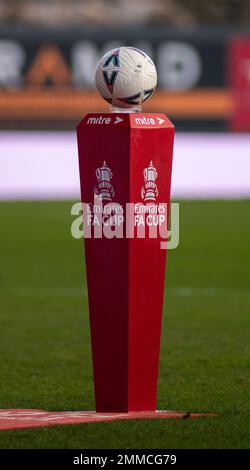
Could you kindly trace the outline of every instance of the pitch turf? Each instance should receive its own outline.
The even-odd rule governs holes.
[[[0,432],[0,448],[151,448],[238,448],[249,447],[249,404],[250,376],[249,372],[250,280],[249,270],[250,250],[250,201],[190,202],[181,202],[180,215],[180,247],[168,255],[167,278],[159,377],[158,408],[199,412],[217,412],[219,417],[195,420],[115,422]],[[85,276],[83,265],[82,241],[76,241],[70,236],[71,215],[69,202],[47,203],[0,203],[0,408],[36,408],[48,410],[82,410],[94,408]]]

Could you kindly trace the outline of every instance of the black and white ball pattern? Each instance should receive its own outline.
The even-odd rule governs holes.
[[[96,85],[99,92],[104,99],[114,106],[126,108],[130,108],[140,104],[152,96],[157,84],[157,74],[155,66],[153,62],[147,54],[140,50],[132,47],[121,47],[112,50],[103,56],[98,65],[96,72]]]

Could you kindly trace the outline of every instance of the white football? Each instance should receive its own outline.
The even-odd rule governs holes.
[[[102,97],[108,102],[114,106],[122,108],[131,108],[141,104],[151,97],[156,87],[157,81],[157,74],[155,66],[149,56],[142,51],[133,47],[120,47],[110,51],[102,57],[97,67],[95,79],[97,88]]]

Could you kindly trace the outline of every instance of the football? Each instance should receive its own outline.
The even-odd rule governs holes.
[[[97,88],[102,97],[114,107],[125,108],[136,108],[152,96],[157,84],[157,73],[154,63],[148,55],[142,51],[133,47],[120,47],[110,51],[102,57],[97,67],[95,79]]]

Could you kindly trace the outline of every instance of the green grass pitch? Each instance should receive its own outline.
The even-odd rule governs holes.
[[[250,313],[250,201],[184,201],[180,207],[180,246],[168,254],[166,287],[159,376],[158,409],[166,409],[218,413],[219,417],[194,420],[145,421],[98,423],[0,432],[0,448],[243,448],[249,446],[249,408],[250,373],[249,361],[250,343],[249,339]],[[83,257],[82,240],[75,240],[69,235],[72,218],[70,212],[71,202],[47,202],[9,203],[0,203],[0,408],[36,408],[48,410],[81,410],[94,409],[86,285]]]

